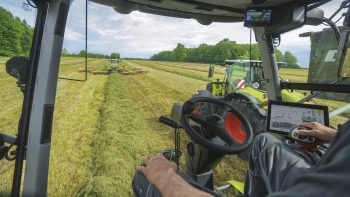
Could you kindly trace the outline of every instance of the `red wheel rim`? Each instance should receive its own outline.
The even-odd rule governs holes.
[[[246,140],[246,131],[243,130],[241,122],[238,117],[233,114],[232,112],[228,112],[226,116],[225,123],[225,128],[230,134],[234,139],[236,141],[241,144],[242,143]]]

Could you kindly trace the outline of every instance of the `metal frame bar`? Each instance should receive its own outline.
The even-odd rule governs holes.
[[[41,1],[38,6],[38,14],[36,30],[34,34],[34,37],[29,75],[28,87],[26,91],[25,102],[23,107],[24,111],[22,119],[23,123],[23,128],[19,138],[25,143],[19,143],[20,147],[16,157],[16,168],[14,178],[14,182],[11,196],[19,196],[21,181],[24,156],[27,159],[25,169],[22,196],[46,196],[47,190],[49,162],[51,141],[51,131],[54,105],[55,101],[59,66],[67,15],[71,0],[56,0],[54,1]]]
[[[327,92],[346,93],[350,93],[350,85],[346,84],[325,84],[307,83],[292,83],[285,82],[281,83],[281,89],[298,90],[303,90],[318,91]]]
[[[267,32],[264,27],[255,27],[253,29],[255,33],[256,39],[258,43],[260,49],[261,55],[262,65],[264,73],[265,81],[266,79],[267,95],[269,100],[281,101],[282,100],[280,84],[280,81],[278,73],[278,67],[274,50],[272,43],[272,37],[271,33]]]
[[[349,110],[350,110],[350,103],[340,108],[333,111],[328,115],[331,117],[333,117],[338,115]]]
[[[27,85],[25,90],[21,117],[19,123],[18,131],[16,155],[15,168],[13,177],[13,181],[11,193],[11,196],[15,197],[20,196],[20,192],[22,179],[23,161],[25,157],[25,148],[27,141],[28,132],[29,126],[29,120],[31,116],[31,110],[32,106],[35,83],[37,72],[37,65],[39,60],[39,56],[41,48],[42,36],[44,30],[45,24],[46,15],[48,7],[48,3],[43,1],[39,3],[35,2],[38,9],[38,12],[36,20],[31,51],[30,54],[30,64],[28,70],[28,80]]]

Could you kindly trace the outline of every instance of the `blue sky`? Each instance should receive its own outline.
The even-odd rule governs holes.
[[[135,12],[128,15],[123,15],[115,12],[112,8],[89,2],[89,10],[88,23],[89,33],[88,48],[89,52],[96,53],[110,54],[112,52],[120,52],[122,57],[128,57],[149,58],[154,54],[166,50],[171,50],[176,47],[177,43],[182,43],[187,47],[196,47],[202,43],[214,44],[225,38],[241,43],[249,43],[249,29],[243,27],[243,23],[235,23],[231,24],[223,23],[214,23],[208,26],[201,25],[194,20],[188,19],[179,19]],[[70,52],[76,53],[83,49],[85,44],[84,38],[85,24],[85,0],[74,0],[71,6],[68,18],[65,36],[64,46]],[[318,27],[307,26],[282,35],[282,42],[279,49],[283,51],[290,50],[298,57],[298,63],[304,67],[308,65],[310,43],[308,38],[299,38],[298,35],[303,32],[320,30],[325,27]],[[22,7],[22,2],[27,2],[24,0],[1,0],[0,5],[11,11],[15,15],[26,19],[30,24],[34,23],[35,10],[25,11]],[[340,0],[335,0],[325,8],[325,15],[329,17],[331,13],[339,4]]]

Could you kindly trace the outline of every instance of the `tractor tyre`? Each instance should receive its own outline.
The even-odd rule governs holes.
[[[261,133],[265,132],[266,128],[266,117],[260,114],[256,108],[251,104],[250,103],[248,99],[242,98],[233,98],[227,102],[241,112],[247,118],[253,129],[254,135],[254,137],[260,133]],[[250,155],[251,150],[250,146],[248,149],[243,152],[238,154],[239,157],[244,160],[248,160]]]

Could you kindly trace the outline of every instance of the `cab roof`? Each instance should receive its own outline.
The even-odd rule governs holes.
[[[237,63],[246,64],[254,64],[254,66],[262,66],[262,61],[260,60],[243,60],[240,59],[236,60],[225,60],[223,65],[229,65]],[[278,67],[283,67],[289,63],[286,62],[277,62]]]
[[[207,25],[213,22],[243,22],[247,8],[252,7],[258,7],[262,6],[267,7],[277,7],[301,5],[307,6],[309,10],[319,6],[330,1],[331,0],[214,0],[216,1],[208,0],[90,0],[90,1],[112,7],[118,12],[124,14],[128,14],[133,11],[137,11],[159,15],[179,18],[194,19],[202,24]]]

